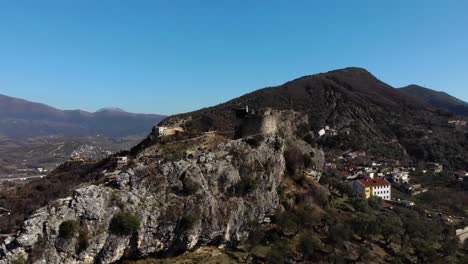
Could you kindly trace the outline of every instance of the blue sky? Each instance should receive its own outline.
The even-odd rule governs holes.
[[[189,111],[219,103],[263,87],[278,85],[297,77],[350,66],[364,67],[385,82],[397,87],[413,83],[445,91],[468,102],[468,1],[277,1],[273,0],[239,1],[196,1],[84,0],[76,1],[68,0],[14,1],[0,0],[0,93],[46,103],[62,109],[81,109],[93,111],[103,107],[118,107],[135,112],[170,114]]]

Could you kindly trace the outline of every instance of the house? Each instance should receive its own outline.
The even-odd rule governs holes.
[[[409,172],[405,171],[396,170],[392,172],[390,178],[392,182],[400,184],[405,184],[409,183],[410,178],[409,176]]]
[[[318,133],[320,137],[325,135],[326,134],[326,130],[323,128],[319,130]]]
[[[358,151],[351,152],[347,154],[347,157],[353,159],[355,159],[359,157],[363,157],[366,156],[366,152],[362,150],[356,150]]]
[[[467,177],[468,179],[468,172],[464,171],[458,171],[454,173],[455,178],[459,181],[462,182],[464,182],[466,178],[464,177]]]
[[[158,136],[162,136],[166,133],[165,132],[168,128],[169,127],[161,126],[156,127],[158,128]]]
[[[236,116],[239,118],[245,118],[248,114],[249,116],[249,107],[247,106],[244,107],[246,108],[240,108],[235,110]]]
[[[322,175],[322,173],[312,170],[307,170],[303,172],[304,176],[311,179],[313,181],[317,183],[319,182]]]
[[[405,200],[401,200],[400,203],[406,207],[410,207],[415,206],[415,203],[412,201]]]
[[[337,168],[337,164],[328,162],[328,163],[325,164],[325,168],[328,170],[336,170]]]
[[[11,211],[2,207],[0,207],[0,216],[6,215],[10,215],[11,213]]]
[[[334,174],[337,176],[343,179],[343,180],[346,179],[350,179],[354,176],[349,172],[345,171],[338,171]]]
[[[354,181],[353,185],[353,189],[359,194],[363,196],[367,199],[373,196],[379,197],[385,200],[391,200],[391,183],[386,180],[382,178],[376,178],[374,179],[361,179]]]
[[[434,163],[430,162],[432,163],[427,163],[426,165],[426,169],[427,169],[432,172],[437,173],[441,173],[443,170],[443,165],[439,163]]]
[[[128,161],[128,157],[126,156],[119,156],[121,157],[117,157],[117,165],[122,166],[123,166],[127,165]]]
[[[178,133],[182,133],[186,131],[181,127],[172,127],[158,126],[158,136],[160,137],[174,135]]]
[[[319,137],[321,137],[327,134],[332,136],[336,136],[337,135],[337,131],[329,126],[328,125],[318,131]]]

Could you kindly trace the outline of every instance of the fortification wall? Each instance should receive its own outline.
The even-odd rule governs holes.
[[[295,132],[297,128],[300,124],[307,123],[307,115],[289,110],[280,111],[278,110],[267,110],[262,113],[254,115],[247,116],[244,120],[242,127],[241,132],[242,137],[258,134],[276,134],[289,135]]]

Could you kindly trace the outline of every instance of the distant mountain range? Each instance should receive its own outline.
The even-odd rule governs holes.
[[[448,94],[444,92],[435,91],[433,90],[416,85],[410,85],[399,89],[403,92],[427,103],[435,107],[447,110],[456,114],[468,117],[468,103],[463,101]]]
[[[7,96],[0,94],[0,135],[11,137],[29,137],[55,135],[59,134],[69,136],[87,136],[99,134],[110,137],[120,137],[138,135],[145,135],[155,125],[166,117],[162,115],[129,113],[117,108],[105,108],[93,113],[80,110],[60,110],[47,105]]]

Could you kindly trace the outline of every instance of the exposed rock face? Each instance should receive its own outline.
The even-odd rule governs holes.
[[[35,263],[111,263],[125,257],[140,257],[175,254],[211,243],[235,243],[247,238],[250,224],[262,220],[264,216],[272,214],[279,205],[279,198],[277,188],[281,182],[285,168],[285,161],[280,146],[286,141],[281,137],[269,135],[256,147],[252,147],[242,139],[228,141],[209,151],[204,151],[199,158],[187,158],[182,160],[141,165],[120,173],[115,180],[99,185],[92,185],[75,190],[72,196],[55,202],[39,210],[25,222],[23,230],[15,237],[7,239],[0,247],[0,264],[6,264],[22,258]],[[139,229],[133,235],[125,236],[116,235],[109,231],[109,226],[112,219],[118,212],[128,212],[137,216],[141,222]],[[68,238],[59,237],[59,227],[65,220],[80,220],[80,231]],[[247,191],[237,191],[247,179],[256,183]]]
[[[291,110],[286,110],[280,111],[267,108],[263,110],[259,113],[253,114],[246,116],[243,122],[241,129],[241,135],[244,137],[257,134],[268,134],[289,135],[293,134],[298,124],[303,124],[307,123],[307,115],[302,114]]]

